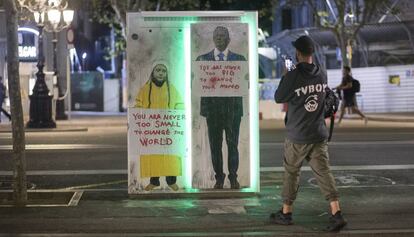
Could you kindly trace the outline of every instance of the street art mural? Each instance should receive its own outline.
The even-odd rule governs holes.
[[[248,119],[249,115],[248,102],[248,37],[248,24],[238,23],[216,24],[200,23],[191,25],[192,65],[192,71],[194,76],[192,85],[192,118],[194,126],[192,131],[193,151],[193,187],[207,189],[209,188],[218,189],[228,188],[238,189],[249,185],[249,152]]]
[[[252,118],[251,93],[257,93],[257,83],[251,81],[251,75],[257,75],[257,70],[248,63],[252,60],[251,51],[257,50],[257,46],[251,47],[249,43],[250,32],[257,27],[255,13],[246,13],[245,23],[240,16],[229,22],[222,12],[217,15],[221,20],[199,17],[202,12],[171,12],[167,13],[152,12],[128,13],[127,20],[128,30],[127,51],[128,73],[128,194],[190,193],[219,191],[242,192],[254,192],[258,190],[258,173],[253,167],[258,167],[258,153],[251,153],[255,148],[254,136],[256,129],[251,123],[257,119],[257,115]],[[246,22],[249,18],[254,24]]]
[[[130,171],[132,175],[130,182],[130,192],[158,192],[179,191],[182,187],[183,164],[187,158],[185,143],[185,115],[183,79],[178,72],[182,60],[176,58],[175,51],[183,51],[183,46],[174,42],[182,42],[183,34],[179,30],[160,27],[152,27],[150,28],[137,28],[135,32],[140,37],[135,41],[130,41],[134,48],[129,54],[129,95],[128,120],[129,130],[128,134],[129,144],[129,157],[133,158],[130,162]],[[177,48],[170,48],[173,43]]]

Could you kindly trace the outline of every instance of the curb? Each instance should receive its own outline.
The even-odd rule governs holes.
[[[87,132],[89,128],[85,127],[81,127],[63,128],[59,127],[57,128],[41,128],[37,129],[33,128],[27,128],[25,129],[25,133],[40,132]],[[12,129],[9,127],[5,128],[0,128],[0,133],[12,133]]]
[[[391,122],[399,122],[412,123],[414,122],[414,118],[409,118],[399,117],[401,118],[395,117],[377,117],[367,116],[368,120],[374,121]]]

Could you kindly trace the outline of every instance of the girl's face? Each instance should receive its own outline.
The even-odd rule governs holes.
[[[162,65],[163,64],[159,64],[154,67],[153,74],[154,78],[159,82],[162,82],[166,80],[167,76],[167,70],[166,66]]]

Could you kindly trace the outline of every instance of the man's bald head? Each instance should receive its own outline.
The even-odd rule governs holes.
[[[224,51],[227,47],[230,41],[229,32],[227,28],[222,26],[219,26],[215,28],[213,35],[213,40],[216,47],[219,51]]]

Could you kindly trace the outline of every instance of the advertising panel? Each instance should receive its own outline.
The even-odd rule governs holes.
[[[103,100],[104,93],[103,88],[103,77],[102,73],[98,72],[94,72],[76,72],[71,74],[71,86],[72,98],[71,102],[72,110],[77,111],[104,111]]]

